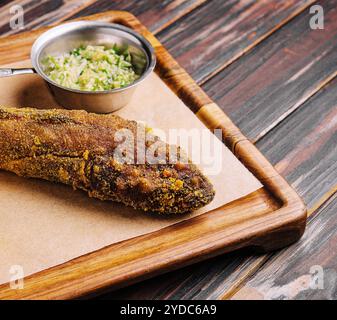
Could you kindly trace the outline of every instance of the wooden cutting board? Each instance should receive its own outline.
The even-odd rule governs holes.
[[[157,58],[156,73],[197,116],[209,129],[221,129],[225,143],[236,156],[264,186],[259,190],[219,208],[154,232],[113,244],[56,266],[31,275],[24,279],[24,288],[14,290],[7,284],[0,285],[0,298],[5,299],[67,299],[95,293],[101,290],[118,288],[213,256],[245,247],[253,247],[264,251],[276,249],[287,245],[299,239],[304,231],[306,220],[306,208],[296,193],[222,111],[178,64],[152,34],[130,13],[118,11],[112,11],[80,19],[98,20],[123,24],[143,34],[154,46]],[[25,60],[29,54],[32,42],[47,28],[0,39],[0,65]]]

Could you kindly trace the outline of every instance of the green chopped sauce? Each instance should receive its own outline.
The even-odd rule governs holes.
[[[48,55],[43,61],[44,73],[52,80],[58,84],[65,87],[87,91],[101,91],[124,87],[132,83],[139,78],[133,69],[131,62],[131,57],[128,50],[120,50],[116,45],[112,48],[107,48],[103,46],[95,46],[89,45],[87,46],[74,49],[69,53],[58,56]]]

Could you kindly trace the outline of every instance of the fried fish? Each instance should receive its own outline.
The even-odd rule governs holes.
[[[193,211],[211,202],[215,193],[210,182],[190,160],[184,161],[185,157],[179,147],[166,144],[144,127],[144,137],[138,133],[140,126],[137,122],[127,120],[115,115],[102,115],[90,113],[85,111],[53,109],[42,110],[33,108],[14,108],[0,107],[0,169],[13,172],[20,176],[38,178],[70,185],[74,188],[84,190],[92,197],[104,200],[110,200],[119,202],[136,209],[165,214],[177,214]],[[177,161],[172,162],[170,158],[172,151],[176,156]],[[149,154],[153,154],[154,158],[150,160]]]

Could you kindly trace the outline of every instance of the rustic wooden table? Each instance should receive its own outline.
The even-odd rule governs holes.
[[[179,62],[258,147],[301,195],[308,206],[309,217],[307,229],[301,241],[281,251],[267,254],[256,254],[246,251],[236,252],[197,264],[100,297],[107,299],[317,299],[337,299],[337,256],[336,245],[337,173],[337,0],[289,0],[285,1],[223,0],[146,0],[137,1],[85,0],[0,0],[0,32],[2,36],[28,30],[62,21],[108,10],[127,10],[136,15],[159,39]],[[309,11],[314,4],[324,8],[324,29],[311,29],[310,20],[315,14]],[[12,29],[9,23],[16,11],[12,7],[18,4],[24,8],[24,30]]]

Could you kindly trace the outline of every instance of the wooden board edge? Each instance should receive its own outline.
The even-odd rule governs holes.
[[[223,253],[249,246],[255,247],[264,250],[272,250],[289,244],[299,239],[304,232],[306,217],[306,209],[302,201],[296,193],[261,154],[253,144],[249,141],[223,112],[206,94],[177,62],[173,58],[153,35],[130,13],[122,11],[110,11],[103,14],[99,14],[88,17],[89,20],[103,20],[107,14],[116,22],[121,23],[134,29],[143,34],[153,45],[159,58],[156,71],[168,85],[195,113],[210,129],[221,129],[225,143],[249,170],[261,181],[268,192],[275,197],[280,204],[280,208],[271,212],[268,216],[269,224],[267,228],[263,217],[256,220],[256,228],[250,232],[242,233],[238,229],[236,235],[241,239],[230,246],[230,239],[224,238],[217,242],[213,248],[203,248],[199,247],[198,251],[181,253],[181,255],[163,265],[159,263],[151,267],[145,266],[124,277],[114,278],[107,278],[101,273],[109,273],[113,268],[108,261],[101,265],[102,269],[93,269],[91,274],[86,266],[97,263],[112,256],[106,255],[106,250],[111,250],[114,245],[101,249],[96,252],[77,258],[66,263],[35,274],[27,278],[28,288],[21,291],[8,289],[8,284],[0,286],[0,298],[28,299],[41,298],[55,299],[72,298],[91,292],[95,292],[102,287],[114,286],[116,288],[149,278],[160,273],[169,271]],[[84,268],[79,273],[74,266],[78,264]],[[87,276],[87,284],[82,282]],[[276,237],[279,241],[270,241]],[[103,280],[99,285],[98,279]],[[56,279],[63,274],[63,278]],[[51,275],[55,272],[56,278]],[[95,255],[96,261],[91,255]],[[46,281],[46,272],[48,276]]]
[[[117,289],[149,278],[170,271],[225,253],[245,247],[255,247],[259,245],[258,239],[266,234],[291,234],[290,241],[294,241],[293,222],[292,212],[283,208],[276,210],[277,205],[269,200],[261,205],[261,197],[271,198],[263,188],[246,197],[232,202],[224,207],[151,233],[117,243],[79,257],[59,265],[25,277],[23,289],[11,289],[8,283],[0,285],[0,299],[70,299],[97,293],[107,289]],[[251,218],[251,211],[254,206],[260,210],[254,219]],[[187,226],[189,233],[185,232]],[[245,219],[248,215],[249,219]]]

